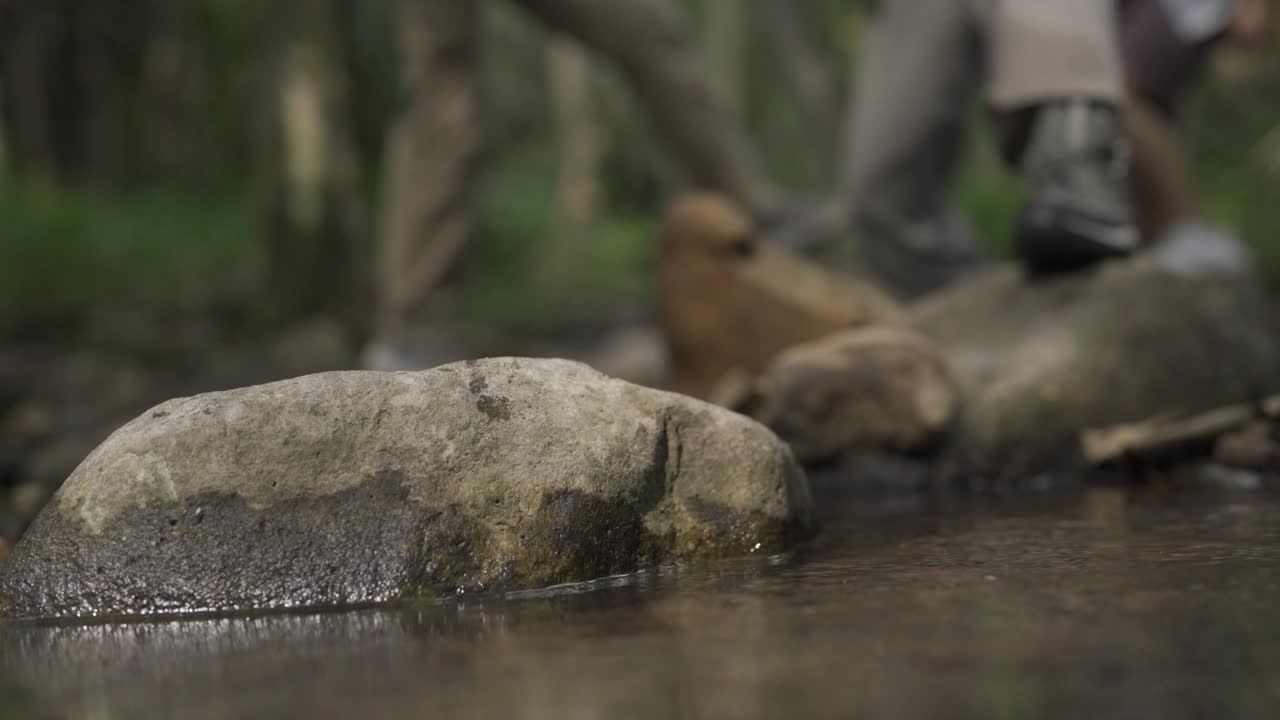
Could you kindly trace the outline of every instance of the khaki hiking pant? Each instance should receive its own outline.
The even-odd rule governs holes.
[[[482,121],[479,101],[481,32],[485,3],[480,0],[394,0],[396,31],[402,58],[402,106],[388,136],[383,181],[377,334],[393,342],[421,326],[449,319],[449,302],[440,289],[454,269],[472,231],[472,198]],[[757,166],[745,133],[712,83],[680,3],[675,0],[512,0],[555,30],[567,34],[616,64],[693,185],[726,193],[748,207],[761,208],[772,202],[773,190]]]
[[[910,297],[937,287],[981,262],[982,254],[968,224],[947,201],[948,187],[964,144],[966,120],[981,87],[994,111],[1011,111],[1059,97],[1086,97],[1119,102],[1123,95],[1123,72],[1117,40],[1115,0],[879,0],[858,67],[846,136],[845,166],[840,171],[841,197],[865,262],[897,294]]]

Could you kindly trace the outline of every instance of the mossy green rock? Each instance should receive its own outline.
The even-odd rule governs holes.
[[[697,401],[612,380],[580,364],[556,360],[494,359],[445,366],[418,373],[338,372],[165,402],[121,428],[79,466],[0,567],[0,608],[10,616],[102,616],[360,605],[445,592],[533,588],[627,572],[661,560],[779,551],[812,532],[812,503],[806,479],[783,442],[754,421]]]

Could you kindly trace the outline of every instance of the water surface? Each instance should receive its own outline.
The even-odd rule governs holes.
[[[992,718],[1280,718],[1280,497],[1257,494],[1193,495],[1144,490],[1097,489],[1034,499],[961,501],[911,496],[889,501],[820,492],[824,533],[814,544],[792,555],[693,567],[667,567],[583,586],[505,597],[457,597],[437,605],[392,610],[123,624],[0,626],[0,717],[171,718],[467,717],[584,718],[671,717]]]

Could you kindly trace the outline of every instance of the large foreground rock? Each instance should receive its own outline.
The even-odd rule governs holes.
[[[184,612],[361,604],[456,590],[538,587],[629,571],[662,559],[778,551],[810,532],[812,503],[806,481],[785,444],[754,421],[688,398],[639,388],[566,361],[498,359],[446,366],[421,373],[333,373],[165,402],[117,431],[73,473],[0,568],[0,604],[9,615],[61,616]]]

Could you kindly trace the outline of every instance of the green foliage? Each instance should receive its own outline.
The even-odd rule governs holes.
[[[0,338],[23,324],[58,323],[86,307],[105,304],[122,306],[191,307],[206,301],[217,289],[225,286],[247,251],[250,229],[245,194],[185,191],[170,187],[96,195],[0,178],[0,304]]]
[[[40,325],[62,326],[95,305],[195,310],[234,284],[251,251],[252,217],[246,192],[202,192],[171,187],[127,190],[103,194],[73,191],[36,183],[0,180],[0,338],[24,327]],[[650,289],[655,248],[653,220],[647,215],[620,210],[601,219],[565,264],[567,281],[554,287],[543,286],[532,270],[553,226],[554,167],[548,151],[530,151],[495,164],[483,177],[475,241],[469,257],[463,317],[478,324],[545,328],[572,319],[587,319],[613,303],[644,298]]]
[[[1006,258],[1010,256],[1012,232],[1015,216],[1024,199],[1022,184],[1017,176],[1007,170],[998,157],[986,128],[981,122],[975,122],[971,134],[971,146],[957,178],[954,200],[966,213],[979,237],[993,257]]]
[[[1268,149],[1262,146],[1263,138],[1279,129],[1276,101],[1280,94],[1280,68],[1274,61],[1263,65],[1263,71],[1242,87],[1233,88],[1207,82],[1188,107],[1186,123],[1189,140],[1189,155],[1196,170],[1210,218],[1237,231],[1252,250],[1264,276],[1273,287],[1280,286],[1280,187],[1275,172],[1265,166]]]
[[[478,224],[468,263],[468,274],[463,306],[464,318],[472,322],[511,327],[548,327],[567,320],[590,319],[602,306],[645,296],[650,291],[656,247],[653,217],[615,210],[599,220],[582,238],[575,239],[568,256],[563,258],[565,280],[549,287],[536,270],[543,261],[554,224],[554,162],[549,149],[532,149],[492,165],[481,182]]]
[[[123,35],[93,19],[124,14],[120,0],[104,6],[69,0],[83,19],[72,45],[48,45],[51,53],[80,47],[80,55],[62,58],[84,75],[72,84],[54,73],[45,82],[64,115],[50,119],[64,146],[85,151],[87,160],[53,186],[36,180],[43,141],[13,125],[5,135],[8,166],[28,174],[0,181],[0,339],[19,329],[84,317],[84,309],[104,304],[194,309],[235,285],[252,254],[253,133],[271,99],[264,94],[263,45],[289,27],[266,27],[262,5],[246,0],[175,0],[175,4],[143,4]],[[555,238],[555,131],[545,79],[544,30],[511,3],[494,3],[487,20],[483,84],[485,131],[476,231],[469,258],[462,311],[475,323],[545,327],[605,312],[610,305],[644,300],[651,292],[656,222],[662,198],[675,186],[652,127],[614,68],[600,63],[595,82],[609,141],[600,179],[603,190],[602,217],[573,242]],[[1274,284],[1280,283],[1280,184],[1259,167],[1257,140],[1276,127],[1280,79],[1272,54],[1270,76],[1244,90],[1210,82],[1186,113],[1192,155],[1212,217],[1242,232]],[[794,192],[820,192],[832,184],[837,141],[798,110],[801,98],[780,69],[770,42],[768,15],[760,14],[751,26],[746,121],[773,176]],[[383,133],[399,102],[395,25],[388,0],[348,0],[342,3],[352,72],[352,122],[367,188],[376,204]],[[1020,182],[999,165],[980,120],[953,195],[996,256],[1007,255],[1012,219],[1022,200]],[[820,55],[830,60],[842,84],[859,43],[868,3],[861,0],[816,0],[802,5],[801,18]],[[553,283],[538,271],[555,254],[558,272]],[[192,183],[216,183],[215,191],[192,189]],[[109,192],[90,192],[76,187],[111,187]],[[713,0],[689,1],[694,10]]]

